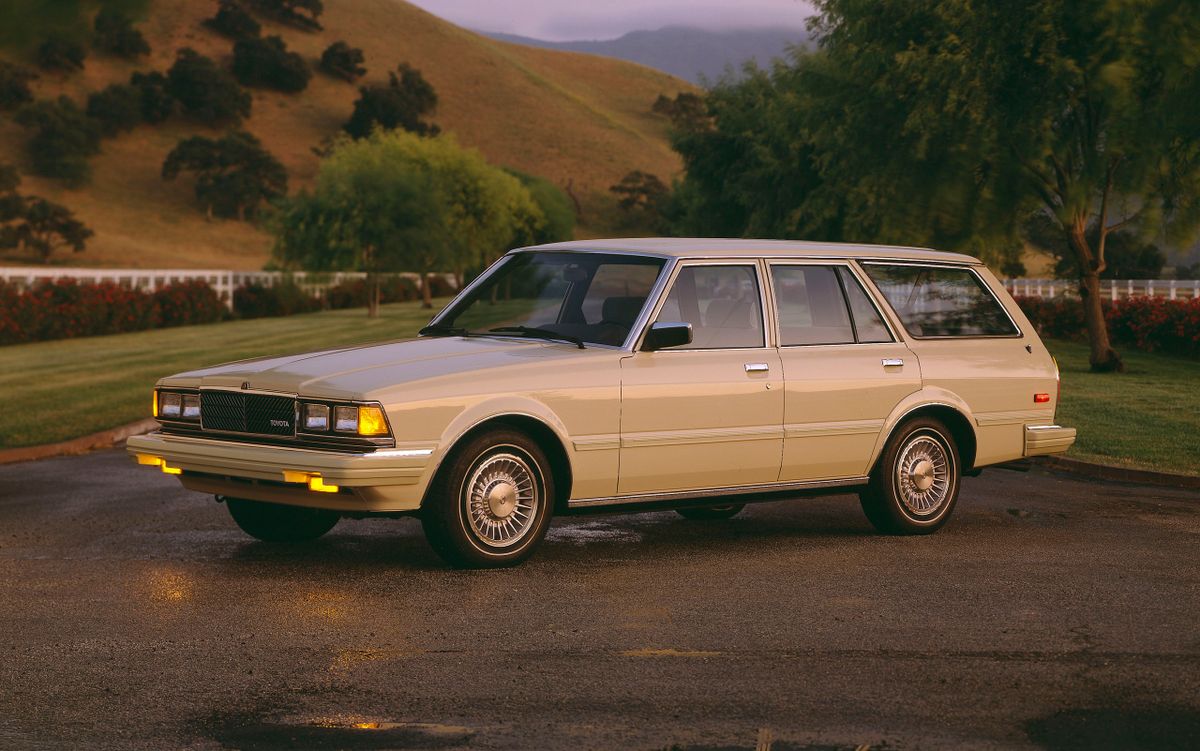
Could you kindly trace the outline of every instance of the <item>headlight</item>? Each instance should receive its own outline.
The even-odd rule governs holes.
[[[194,395],[183,395],[182,400],[182,416],[186,419],[199,419],[200,415],[200,396]]]
[[[359,411],[359,407],[341,406],[335,407],[335,429],[340,432],[358,433]]]
[[[329,429],[329,414],[330,410],[328,406],[323,404],[304,404],[304,430],[325,432]]]
[[[182,413],[182,394],[166,392],[161,394],[160,405],[160,415],[167,418],[179,418]]]

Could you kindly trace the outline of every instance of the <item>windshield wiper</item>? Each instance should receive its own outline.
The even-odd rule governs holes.
[[[441,325],[431,325],[423,328],[418,332],[418,336],[469,336],[470,332],[466,328]]]
[[[561,340],[575,345],[580,349],[586,349],[584,341],[577,337],[556,332],[552,330],[538,327],[516,326],[507,326],[489,329],[489,333],[514,334],[535,338]]]

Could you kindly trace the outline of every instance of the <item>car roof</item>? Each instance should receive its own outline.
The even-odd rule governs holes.
[[[980,264],[980,259],[963,254],[909,247],[827,242],[741,239],[686,238],[626,238],[584,240],[556,243],[530,247],[521,250],[547,250],[558,251],[643,253],[686,258],[699,257],[834,258],[877,259]]]

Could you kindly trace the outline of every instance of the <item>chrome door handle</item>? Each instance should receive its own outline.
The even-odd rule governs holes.
[[[899,367],[904,365],[904,360],[900,358],[882,358],[882,365],[885,367]]]
[[[765,363],[746,363],[744,367],[746,372],[748,373],[769,372],[769,364]]]

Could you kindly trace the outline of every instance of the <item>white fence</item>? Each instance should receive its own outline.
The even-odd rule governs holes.
[[[215,290],[222,301],[232,308],[233,290],[240,286],[255,283],[265,286],[272,286],[288,280],[312,295],[319,295],[330,287],[346,282],[364,279],[367,274],[360,272],[252,272],[225,270],[176,270],[72,268],[68,267],[0,267],[0,281],[27,287],[42,281],[70,278],[82,283],[112,282],[131,288],[153,290],[173,283],[194,280],[204,281]],[[401,276],[417,281],[418,275],[414,273],[398,273],[389,276]]]
[[[1126,297],[1148,296],[1174,299],[1200,298],[1200,280],[1101,280],[1100,284],[1102,296],[1114,301]],[[1043,297],[1078,296],[1079,281],[1073,280],[1022,279],[1005,279],[1005,287],[1015,296]]]

